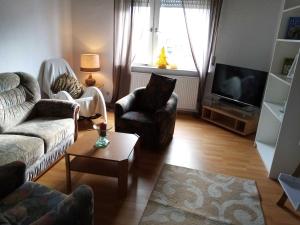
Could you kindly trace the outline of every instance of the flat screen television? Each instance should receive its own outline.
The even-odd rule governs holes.
[[[212,88],[212,94],[217,95],[222,98],[244,105],[250,105],[260,107],[261,105],[268,73],[267,72],[250,69],[222,64],[217,63],[216,66],[215,71]]]

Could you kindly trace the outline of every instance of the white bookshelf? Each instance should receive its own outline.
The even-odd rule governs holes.
[[[255,141],[258,152],[268,172],[270,178],[277,178],[280,172],[291,174],[300,162],[300,59],[297,63],[294,78],[290,79],[282,74],[282,69],[285,58],[294,58],[299,51],[300,47],[300,40],[294,40],[286,39],[286,34],[288,23],[290,17],[300,17],[300,0],[283,0],[281,18],[279,24],[278,33],[275,44],[271,66],[268,78],[263,102]],[[286,108],[283,113],[283,108],[286,101]]]

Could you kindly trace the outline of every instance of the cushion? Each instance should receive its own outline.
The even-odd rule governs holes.
[[[166,104],[175,88],[176,83],[176,79],[173,79],[168,77],[162,76],[152,73],[150,80],[144,92],[144,93],[139,100],[139,106],[142,111],[153,112],[161,108]]]
[[[65,140],[71,136],[74,136],[75,128],[74,120],[71,118],[64,119],[60,119],[56,117],[44,117],[42,118],[38,118],[27,121],[23,123],[12,128],[5,132],[5,134],[14,134],[38,137],[44,140],[45,148],[45,154],[51,150]]]
[[[0,135],[0,165],[4,165],[11,162],[16,161],[16,160],[23,161],[27,166],[28,167],[34,164],[44,153],[44,143],[42,139],[34,137],[30,137],[18,135],[9,135],[4,134]]]
[[[61,91],[65,91],[69,93],[74,99],[76,99],[80,98],[84,91],[84,89],[80,82],[75,78],[65,73],[65,74],[58,76],[51,88],[51,91],[52,89],[53,93],[57,93]]]
[[[4,215],[0,213],[0,225],[11,225],[4,216]]]
[[[19,72],[20,73],[12,74],[10,75],[15,78],[9,80],[11,81],[6,83],[9,87],[8,89],[4,84],[3,88],[7,91],[1,92],[0,90],[0,133],[2,133],[6,130],[20,123],[26,119],[30,114],[36,102],[40,101],[40,89],[37,80],[27,74]],[[7,76],[0,73],[0,77],[4,78]],[[2,85],[1,82],[0,80],[0,85]],[[21,83],[18,85],[19,81]],[[12,87],[16,87],[12,89]]]
[[[13,73],[0,73],[0,93],[6,91],[13,89],[19,86],[20,82],[20,79],[18,75]]]
[[[62,193],[58,192],[39,184],[30,182],[27,182],[19,188],[8,196],[1,200],[0,205],[0,212],[6,220],[10,222],[11,224],[26,225],[30,224],[35,221],[48,212],[55,208],[57,204],[64,200],[67,196]]]

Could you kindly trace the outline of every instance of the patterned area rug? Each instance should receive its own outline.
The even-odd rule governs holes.
[[[139,225],[234,225],[264,225],[264,219],[259,196],[255,181],[217,174],[209,173],[176,166],[165,165],[162,171],[155,187],[151,195]]]

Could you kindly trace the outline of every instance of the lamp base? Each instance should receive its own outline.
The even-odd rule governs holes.
[[[88,75],[90,76],[85,80],[86,85],[89,86],[94,86],[96,84],[96,80],[92,77],[92,74]]]

